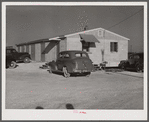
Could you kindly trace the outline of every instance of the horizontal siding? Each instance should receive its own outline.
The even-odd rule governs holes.
[[[41,61],[41,48],[40,44],[35,44],[35,61]]]

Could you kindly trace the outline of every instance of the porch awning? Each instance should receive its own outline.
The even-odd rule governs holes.
[[[46,54],[54,47],[61,41],[59,40],[50,40],[50,42],[47,46],[42,53],[42,54]]]
[[[80,34],[80,37],[86,42],[96,42],[100,43],[98,39],[93,35],[84,34]]]

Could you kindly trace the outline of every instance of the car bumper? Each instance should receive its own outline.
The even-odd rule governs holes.
[[[77,73],[81,73],[92,72],[92,70],[82,70],[76,69],[72,72]]]

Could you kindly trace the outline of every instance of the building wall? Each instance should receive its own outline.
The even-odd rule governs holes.
[[[67,38],[65,38],[65,39],[60,41],[59,44],[59,46],[58,47],[60,52],[63,51],[67,50],[67,45],[68,47],[67,41],[68,43]]]
[[[31,56],[31,45],[29,45],[29,53]]]
[[[108,63],[107,66],[118,66],[118,64],[119,64],[121,60],[127,59],[128,49],[128,41],[118,40],[120,41],[112,40],[106,40],[105,43],[106,47],[105,45],[105,54],[104,58],[105,56],[105,61],[109,62]],[[110,49],[110,42],[118,42],[118,52],[111,52]]]
[[[123,36],[118,36],[118,35],[111,32],[103,29],[98,29],[100,30],[95,30],[87,32],[82,32],[85,34],[89,34],[93,35],[98,39],[100,43],[96,42],[95,45],[95,47],[90,47],[90,49],[88,53],[90,57],[94,64],[98,64],[102,63],[103,59],[108,62],[107,66],[118,66],[119,62],[122,60],[123,60],[127,59],[128,55],[128,41],[127,39],[122,37]],[[42,54],[43,51],[49,43],[50,42],[45,42],[34,44],[33,44],[26,46],[26,51],[30,53],[31,55],[32,60],[40,61],[44,61],[49,62],[57,59],[57,54],[62,51],[69,50],[82,50],[82,44],[80,40],[80,35],[78,34],[74,35],[70,35],[65,38],[65,39],[60,41],[58,45],[51,49],[48,54]],[[118,52],[110,52],[110,42],[118,42]],[[24,52],[22,51],[25,50],[23,46],[19,46],[18,49],[20,52]],[[104,54],[102,57],[102,50],[104,50]]]
[[[34,60],[35,60],[35,44],[31,44],[31,59]]]
[[[57,50],[56,46],[50,50],[49,53],[45,54],[45,61],[48,62],[55,60],[56,60],[57,56]],[[45,44],[45,49],[46,47],[49,43],[50,42],[48,42],[46,43]]]
[[[77,33],[77,35],[75,35],[67,37],[67,46],[66,50],[82,50],[82,43],[80,41],[80,37]]]
[[[35,44],[35,61],[41,61],[41,47],[40,43],[36,43],[38,44]]]
[[[45,62],[45,54],[42,54],[43,50],[44,52],[45,47],[45,43],[43,42],[44,43],[40,43],[41,47],[41,61]]]
[[[83,33],[85,34],[89,34],[93,35],[98,39],[100,43],[96,42],[95,45],[95,47],[90,47],[90,51],[88,53],[90,58],[93,62],[94,64],[98,64],[102,63],[103,60],[108,62],[107,66],[118,66],[119,62],[122,60],[127,59],[128,51],[128,40],[125,39],[119,36],[109,32],[110,31],[106,31],[103,29],[98,29],[100,30],[96,30]],[[75,35],[67,37],[67,50],[82,50],[82,45],[80,41],[80,37],[78,33],[77,35]],[[110,42],[118,42],[118,52],[110,52]],[[104,50],[104,54],[102,57],[102,50]]]
[[[22,46],[20,46],[20,51],[18,52],[22,52]]]
[[[20,52],[20,46],[18,46],[17,51]]]
[[[24,52],[26,52],[26,45],[24,45]]]
[[[29,52],[29,45],[26,45],[26,52],[30,53]]]
[[[24,52],[24,45],[20,47],[22,47],[21,53],[22,52]]]

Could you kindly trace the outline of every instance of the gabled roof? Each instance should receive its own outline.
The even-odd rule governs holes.
[[[28,42],[17,44],[15,45],[18,46],[30,44],[32,44],[44,42],[50,42],[52,40],[58,40],[71,36],[80,34],[84,34],[92,31],[99,30],[99,29],[107,31],[107,32],[120,37],[126,40],[130,40],[130,39],[115,33],[104,29],[102,28],[94,28],[96,29],[92,29],[78,32],[71,34],[63,35],[51,38],[41,39]]]
[[[97,30],[102,29],[100,30],[104,30],[110,33],[125,39],[126,40],[130,40],[130,39],[115,33],[102,28],[94,28],[96,29],[92,29],[79,32],[71,34],[65,35],[65,37],[67,37],[79,34],[85,34],[85,33]]]

